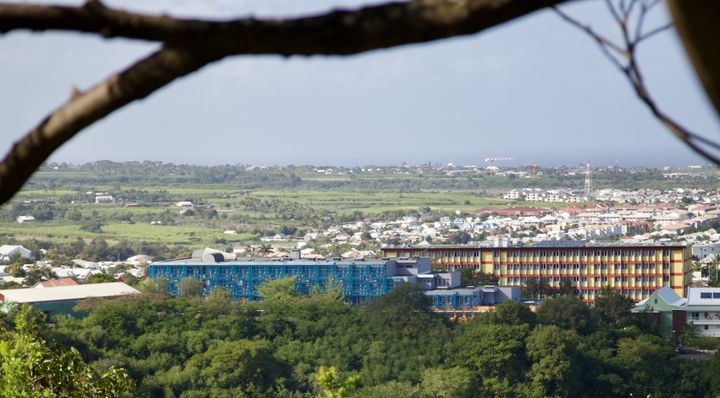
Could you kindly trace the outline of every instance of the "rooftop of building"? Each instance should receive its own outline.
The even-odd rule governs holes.
[[[74,286],[79,284],[72,278],[60,278],[58,279],[52,279],[36,283],[33,287],[36,288],[42,287],[43,288],[53,287],[68,286]]]
[[[653,294],[660,297],[669,305],[675,307],[679,310],[692,310],[694,307],[696,310],[704,308],[713,307],[720,310],[720,288],[714,287],[689,287],[686,298],[679,296],[670,286],[666,286],[658,290]],[[649,303],[652,296],[637,303],[632,312],[642,312],[653,307]]]
[[[458,295],[463,296],[472,295],[482,291],[482,288],[478,287],[459,287],[461,288],[438,289],[424,290],[425,295],[442,296],[451,296]]]
[[[414,264],[416,259],[395,259],[361,258],[352,259],[342,258],[329,258],[322,260],[316,260],[304,258],[278,257],[240,257],[233,260],[225,261],[218,259],[220,261],[204,261],[204,258],[195,257],[164,261],[151,262],[150,266],[157,265],[175,265],[196,264],[200,265],[207,264],[228,266],[237,265],[270,264],[274,264],[282,265],[286,264],[301,265],[305,264],[310,265],[324,264],[345,265],[355,265],[359,264],[376,265],[384,265],[389,261],[394,261],[399,264]]]
[[[382,250],[413,249],[456,249],[460,250],[469,249],[484,249],[499,248],[517,249],[540,248],[562,248],[564,249],[573,248],[661,248],[670,247],[683,248],[689,245],[677,242],[647,242],[585,241],[561,240],[557,241],[544,241],[531,244],[519,244],[497,245],[490,243],[485,243],[462,245],[426,245],[414,246],[404,245],[383,247]]]
[[[714,287],[689,287],[687,295],[687,306],[707,306],[709,305],[716,306],[720,305],[720,288]]]
[[[0,290],[0,296],[2,296],[4,301],[19,303],[33,303],[55,301],[75,300],[89,298],[110,297],[140,293],[139,291],[124,283],[120,282],[111,282],[109,283],[103,283],[69,286],[49,287],[40,289],[34,288],[10,289]]]

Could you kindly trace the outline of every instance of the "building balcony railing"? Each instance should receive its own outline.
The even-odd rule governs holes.
[[[693,318],[689,318],[687,319],[687,323],[691,323],[697,325],[720,325],[720,319],[714,318],[705,318],[701,316],[701,317],[697,319]]]

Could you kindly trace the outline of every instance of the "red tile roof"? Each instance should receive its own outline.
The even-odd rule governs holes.
[[[35,286],[36,288],[39,284],[40,285],[44,287],[51,287],[68,286],[79,285],[76,281],[71,278],[63,278],[59,279],[53,279],[45,281],[41,281],[36,284]]]

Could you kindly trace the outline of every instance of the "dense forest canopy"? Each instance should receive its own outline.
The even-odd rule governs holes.
[[[608,292],[593,309],[572,297],[550,298],[533,313],[524,303],[508,302],[465,323],[450,323],[444,315],[432,312],[427,298],[415,285],[404,285],[366,307],[346,306],[334,292],[317,292],[312,296],[297,296],[290,285],[276,281],[264,288],[262,303],[232,302],[224,289],[217,289],[207,298],[196,297],[189,291],[186,297],[170,298],[151,293],[137,298],[86,304],[83,309],[92,311],[86,319],[55,318],[38,321],[37,336],[58,352],[74,346],[97,372],[125,368],[134,386],[134,397],[572,397],[650,396],[655,397],[711,397],[720,393],[717,375],[720,358],[716,355],[709,360],[680,359],[669,342],[657,336],[651,325],[626,313],[629,300]],[[1,318],[5,336],[22,333],[21,327],[11,321],[12,314]],[[8,366],[6,354],[0,360],[0,366]]]

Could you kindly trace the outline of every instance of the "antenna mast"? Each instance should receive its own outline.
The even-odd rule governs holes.
[[[591,195],[592,189],[592,184],[591,171],[590,164],[588,161],[586,164],[585,176],[584,187],[585,194],[589,197]]]

